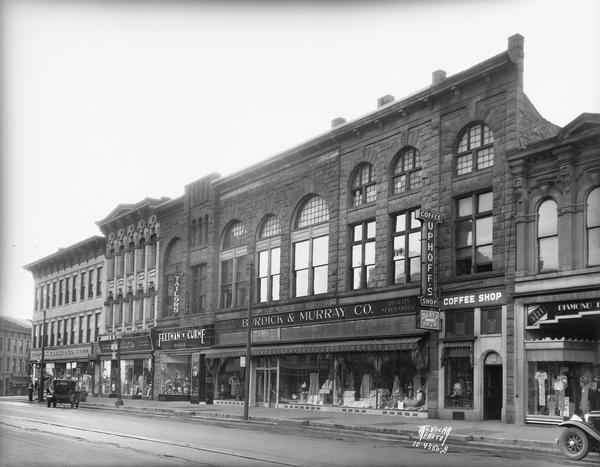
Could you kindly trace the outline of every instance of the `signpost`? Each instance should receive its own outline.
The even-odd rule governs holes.
[[[439,307],[436,266],[436,255],[435,242],[437,231],[437,224],[442,223],[442,216],[438,213],[422,209],[417,209],[414,216],[422,222],[421,254],[422,264],[421,275],[422,273],[421,290],[421,294],[419,297],[420,307],[417,312],[416,319],[416,328],[437,331],[441,331],[441,325]]]

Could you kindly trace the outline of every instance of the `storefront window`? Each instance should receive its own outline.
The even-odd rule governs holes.
[[[445,343],[442,352],[442,361],[441,363],[444,368],[445,382],[445,408],[465,408],[469,409],[473,408],[473,351],[472,342],[452,342]]]
[[[177,356],[163,355],[164,361],[161,357],[160,376],[160,382],[159,395],[190,395],[190,355]]]
[[[146,397],[150,396],[151,382],[152,359],[148,358],[149,359],[125,359],[121,360],[121,393],[123,396],[142,397]]]
[[[387,352],[323,354],[292,355],[279,357],[279,384],[278,399],[279,403],[289,403],[379,409],[391,409],[402,408],[411,410],[426,410],[427,374],[423,361],[410,351]]]
[[[528,363],[528,414],[555,417],[570,417],[576,412],[586,413],[592,410],[600,410],[600,365],[580,362],[551,362],[541,361]]]
[[[215,375],[214,398],[218,400],[244,400],[244,387],[245,389],[244,368],[240,367],[240,357],[230,357],[232,358],[213,359],[211,368]]]

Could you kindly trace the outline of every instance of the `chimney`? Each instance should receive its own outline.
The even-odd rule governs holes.
[[[342,117],[335,117],[331,122],[331,128],[334,128],[343,124],[346,123],[346,119]]]
[[[377,107],[381,107],[389,103],[394,101],[394,96],[388,94],[386,95],[381,97],[377,99]]]
[[[446,79],[446,72],[443,70],[437,70],[432,73],[432,85],[434,86],[440,83],[444,80]]]
[[[522,63],[524,56],[524,38],[521,34],[516,34],[509,37],[508,40],[508,54],[511,60],[515,63]]]

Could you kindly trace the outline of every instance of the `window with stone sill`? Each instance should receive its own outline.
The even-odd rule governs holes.
[[[229,226],[225,232],[222,239],[222,247],[220,255],[220,307],[221,309],[247,305],[248,301],[247,236],[247,231],[245,226],[241,221],[236,221]]]
[[[493,235],[493,191],[483,193],[479,193],[456,199],[455,238],[455,269],[456,275],[464,275],[492,271]]]
[[[538,273],[544,273],[553,272],[558,270],[558,208],[557,204],[554,200],[548,199],[540,204],[537,211],[536,223],[537,231],[537,269]]]
[[[365,163],[358,166],[353,172],[351,194],[351,205],[354,207],[377,200],[376,199],[376,178],[371,164]]]
[[[494,160],[493,141],[493,133],[486,124],[479,122],[471,125],[464,130],[460,137],[456,152],[455,167],[456,175],[462,175],[470,173],[476,170],[481,170],[493,166]]]
[[[263,222],[259,232],[259,240],[256,245],[256,249],[258,256],[258,268],[257,301],[260,303],[265,302],[276,301],[280,299],[280,264],[281,250],[280,245],[281,241],[280,237],[281,231],[280,224],[276,216],[270,215]]]
[[[413,147],[409,147],[402,150],[398,155],[395,162],[392,177],[392,193],[397,194],[421,188],[422,184],[421,176],[422,172],[420,152]]]
[[[371,287],[375,285],[374,280],[375,258],[376,224],[375,220],[372,220],[351,226],[351,238],[352,242],[351,249],[351,289],[354,290]]]

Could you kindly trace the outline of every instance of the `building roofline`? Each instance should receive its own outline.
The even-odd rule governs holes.
[[[23,268],[31,272],[33,269],[46,263],[61,257],[61,256],[70,254],[74,251],[97,243],[102,245],[104,248],[105,241],[105,237],[99,236],[93,236],[72,245],[64,248],[60,248],[55,252],[40,259],[25,265]]]

